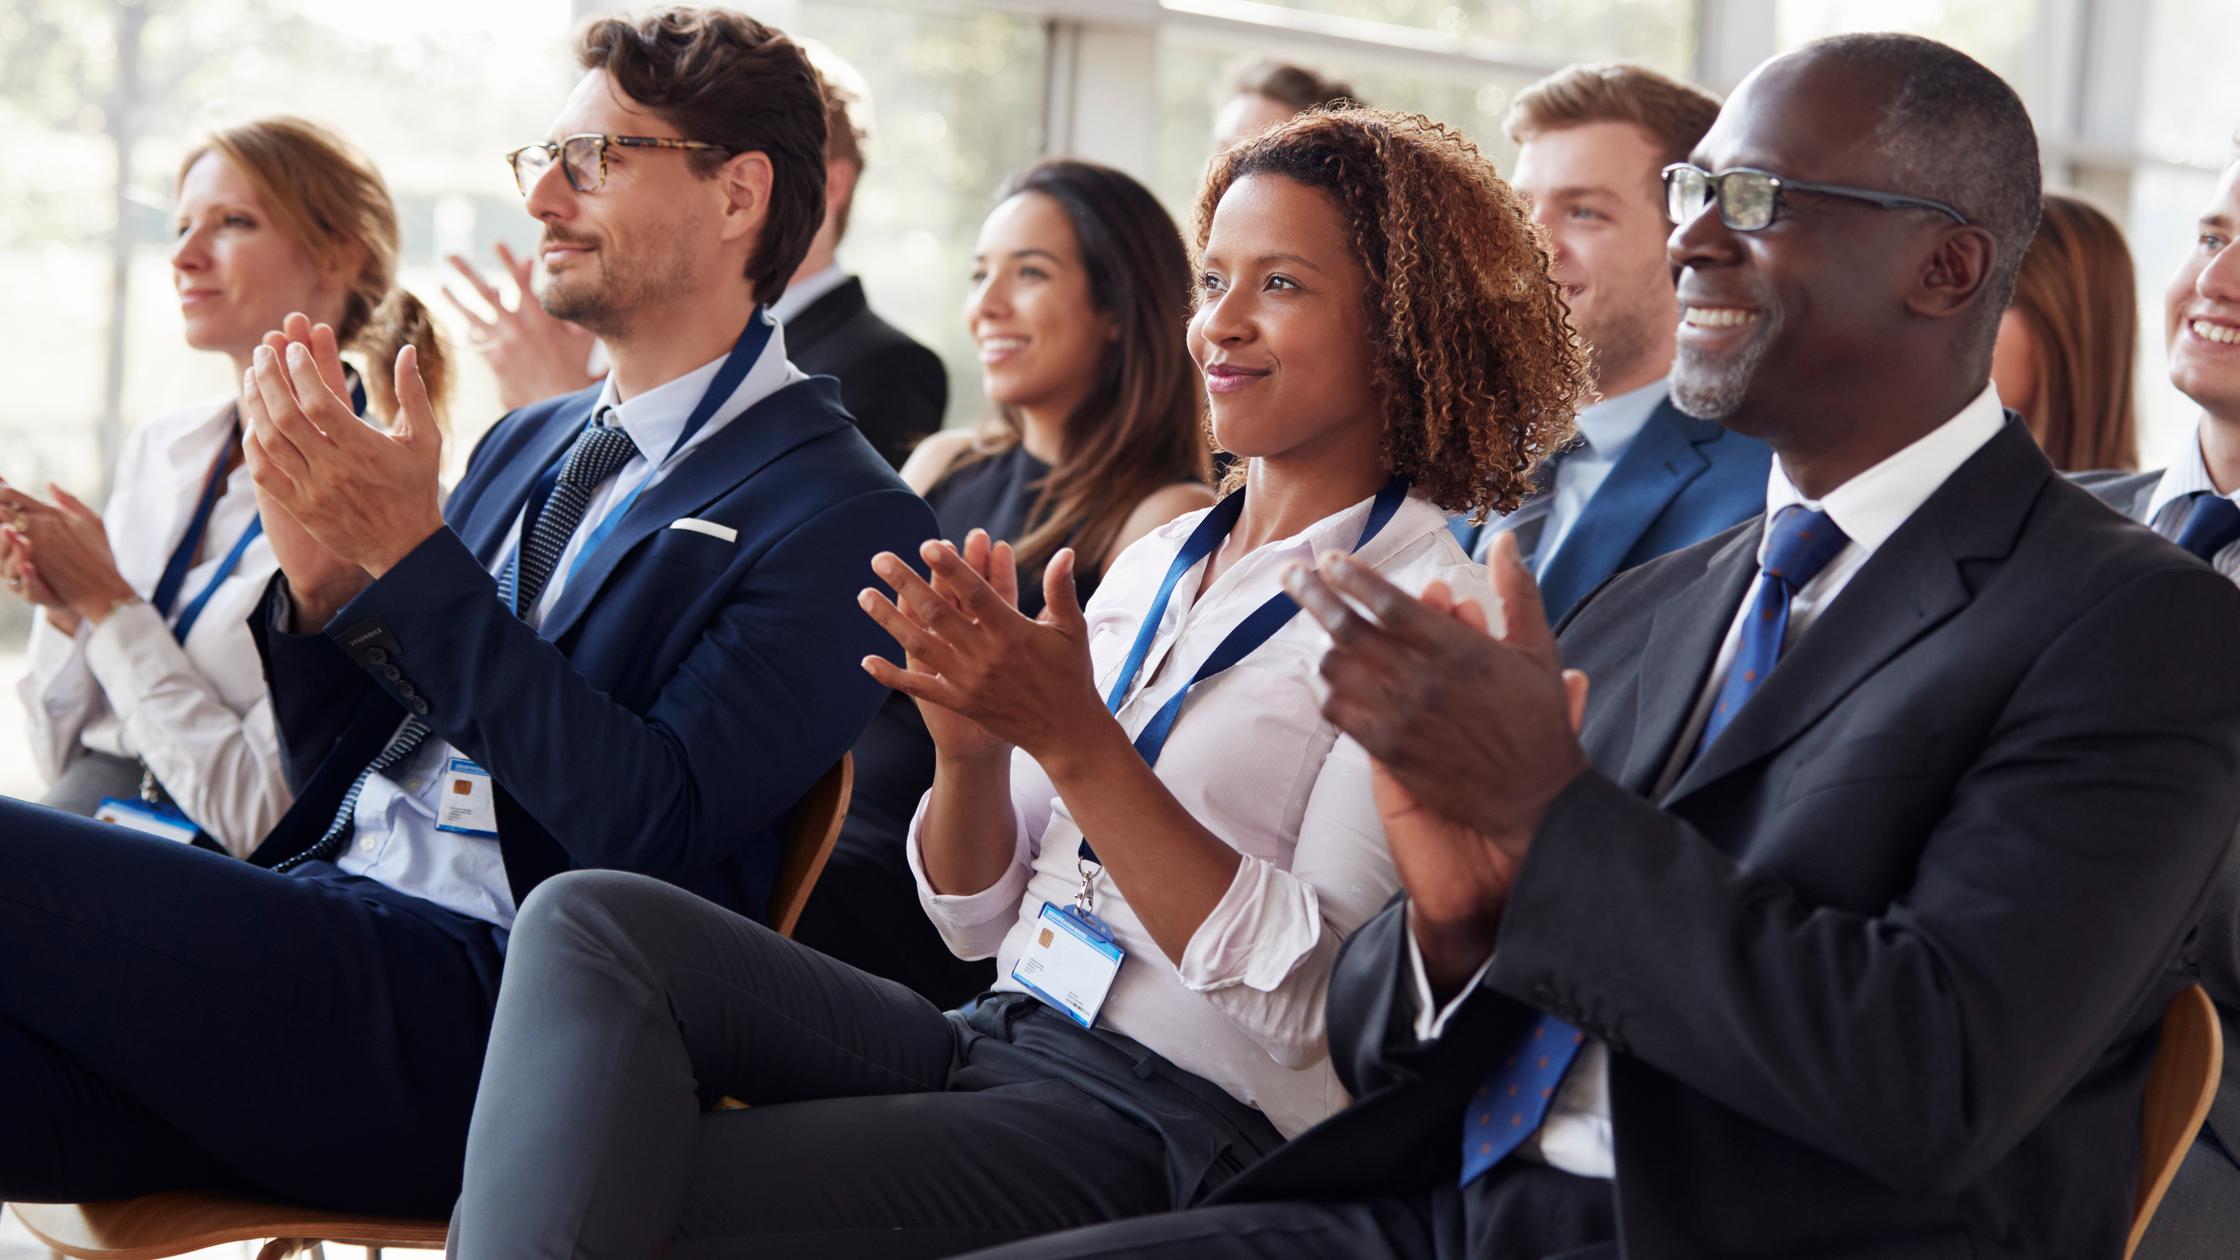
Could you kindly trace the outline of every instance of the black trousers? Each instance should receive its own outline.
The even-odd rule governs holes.
[[[1165,1257],[1216,1260],[1353,1260],[1389,1256],[1399,1260],[1617,1260],[1615,1204],[1609,1183],[1582,1178],[1542,1166],[1511,1161],[1466,1189],[1447,1184],[1410,1194],[1349,1201],[1297,1201],[1233,1204],[1144,1217],[1051,1235],[975,1254],[981,1260],[1091,1260],[1103,1257]]]
[[[0,1200],[80,1202],[176,1188],[223,1188],[332,1209],[441,1216],[456,1196],[472,1099],[503,960],[497,930],[318,863],[284,876],[218,855],[0,797]]]
[[[856,970],[683,891],[651,879],[612,872],[575,872],[548,881],[524,904],[510,947],[505,982],[470,1137],[467,1175],[451,1237],[452,1255],[468,1257],[940,1256],[1069,1227],[1184,1206],[1281,1143],[1263,1116],[1123,1036],[1081,1029],[1022,995],[990,994],[966,1014],[946,1014],[902,985]],[[724,1095],[751,1104],[748,1110],[708,1111]]]

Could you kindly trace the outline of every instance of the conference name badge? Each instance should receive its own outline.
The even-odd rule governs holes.
[[[175,810],[167,811],[141,801],[112,797],[101,800],[94,817],[97,821],[122,826],[143,834],[184,844],[191,843],[200,832],[196,825]]]
[[[1125,951],[1115,943],[1110,929],[1092,914],[1075,907],[1060,908],[1045,901],[1026,949],[1015,964],[1011,976],[1038,998],[1085,1028],[1093,1027],[1125,957]]]
[[[455,757],[450,759],[439,789],[437,830],[472,836],[496,837],[498,833],[492,780],[489,773],[472,760]]]

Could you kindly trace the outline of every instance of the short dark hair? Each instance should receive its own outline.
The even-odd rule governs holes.
[[[586,24],[578,43],[578,63],[586,70],[605,70],[628,97],[656,113],[688,138],[720,146],[723,153],[697,152],[690,155],[695,170],[706,176],[739,152],[762,151],[773,166],[769,206],[762,234],[744,270],[760,303],[777,299],[804,256],[824,216],[826,103],[820,80],[802,49],[780,32],[732,10],[678,6],[633,17],[605,17]]]
[[[1924,37],[1893,33],[1836,35],[1807,45],[1801,52],[1869,66],[1892,76],[1894,86],[1874,135],[1900,186],[1889,190],[1946,202],[1992,234],[1996,246],[1979,319],[1963,349],[1988,355],[2001,315],[2012,302],[2022,261],[2038,228],[2042,210],[2042,175],[2036,131],[2018,94],[1995,73],[1958,50]]]
[[[1623,63],[1573,65],[1535,82],[1517,96],[1504,121],[1511,140],[1522,144],[1541,134],[1595,123],[1617,122],[1635,125],[1657,145],[1665,164],[1687,162],[1721,109],[1719,98],[1699,88],[1641,66]]]
[[[1267,57],[1248,57],[1230,65],[1225,77],[1226,89],[1224,96],[1257,95],[1273,99],[1295,111],[1360,102],[1350,85],[1304,66]]]

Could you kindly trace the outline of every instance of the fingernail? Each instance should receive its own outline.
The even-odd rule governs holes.
[[[1307,575],[1306,565],[1293,560],[1282,567],[1279,575],[1281,583],[1288,592],[1304,588]]]
[[[299,342],[291,342],[288,347],[288,358],[292,364],[299,364],[304,361],[308,353],[304,345]]]
[[[868,588],[859,591],[857,599],[858,605],[868,609],[873,606],[875,598],[874,592]]]
[[[259,344],[252,355],[254,363],[261,366],[272,361],[272,352],[269,346]]]

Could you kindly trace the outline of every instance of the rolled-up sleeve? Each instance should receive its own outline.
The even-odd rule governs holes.
[[[928,793],[915,812],[906,838],[905,857],[917,886],[920,903],[953,954],[966,960],[994,957],[1015,920],[1039,850],[1039,839],[1049,823],[1055,788],[1030,756],[1014,751],[1011,770],[1012,793],[1013,857],[1003,874],[987,888],[970,894],[946,894],[935,891],[925,872],[922,849]]]
[[[1325,997],[1342,940],[1379,910],[1397,882],[1370,789],[1368,757],[1356,742],[1342,737],[1333,747],[1313,785],[1289,870],[1261,858],[1246,856],[1225,895],[1190,940],[1177,967],[1184,986],[1203,995],[1277,1062],[1292,1070],[1306,1067],[1326,1055]]]

